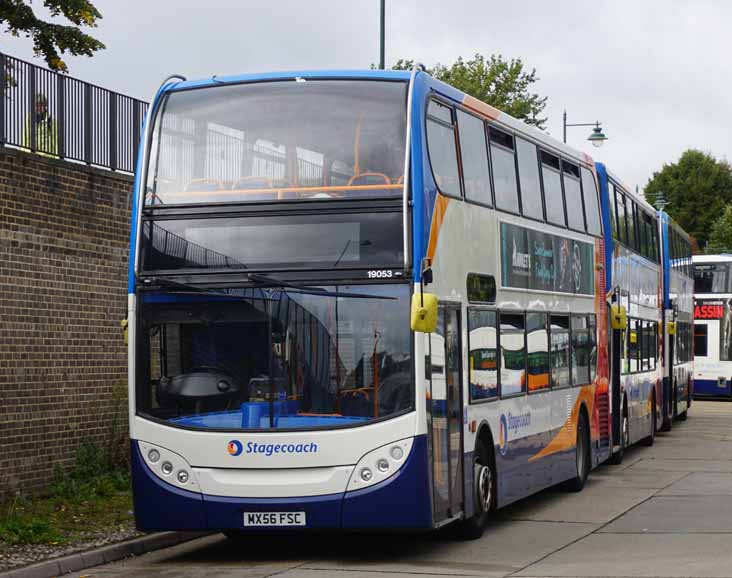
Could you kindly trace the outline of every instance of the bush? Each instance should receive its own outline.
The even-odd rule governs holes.
[[[39,544],[62,541],[61,535],[55,530],[52,527],[48,520],[38,519],[24,519],[16,516],[12,516],[0,522],[0,541],[14,545],[19,544]]]

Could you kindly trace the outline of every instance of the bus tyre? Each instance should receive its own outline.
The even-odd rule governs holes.
[[[577,428],[576,451],[576,475],[565,483],[565,488],[569,491],[578,492],[582,490],[588,477],[591,466],[591,461],[590,450],[591,452],[589,425],[586,415],[583,410],[580,414]]]
[[[620,443],[618,451],[612,454],[608,461],[609,464],[614,465],[620,465],[623,461],[625,449],[629,444],[629,426],[627,413],[624,403],[623,407],[624,407],[621,419]]]
[[[655,394],[651,398],[651,425],[649,435],[645,437],[642,441],[642,445],[649,447],[654,445],[656,428],[657,410],[655,400]]]
[[[461,522],[459,528],[460,538],[471,540],[480,538],[485,530],[491,512],[495,510],[496,500],[496,488],[495,461],[493,452],[488,449],[482,441],[477,440],[473,464],[474,513],[472,517]]]

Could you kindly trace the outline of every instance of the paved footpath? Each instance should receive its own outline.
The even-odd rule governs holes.
[[[372,536],[355,535],[258,537],[232,542],[217,534],[136,558],[88,570],[74,576],[106,578],[129,577],[232,578],[392,578],[424,576],[550,577],[559,576],[728,577],[732,578],[732,402],[694,402],[686,423],[675,423],[672,433],[657,435],[655,447],[629,450],[622,466],[603,466],[593,471],[583,492],[574,495],[550,490],[503,510],[479,541],[459,542],[443,534]]]

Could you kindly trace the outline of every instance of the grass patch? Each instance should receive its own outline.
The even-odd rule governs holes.
[[[73,468],[68,472],[57,470],[54,482],[46,495],[32,498],[16,498],[0,505],[0,551],[14,545],[39,544],[68,544],[94,533],[102,533],[121,526],[128,526],[131,522],[132,500],[128,465],[122,460],[113,458],[111,453],[88,443],[78,450]]]

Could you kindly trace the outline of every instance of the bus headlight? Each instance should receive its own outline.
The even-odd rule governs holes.
[[[404,458],[410,453],[413,443],[413,438],[407,438],[380,447],[362,456],[352,474],[347,487],[347,491],[352,491],[362,489],[386,480],[397,472],[405,462]]]
[[[145,442],[138,441],[140,452],[149,470],[157,477],[165,481],[165,483],[191,491],[199,492],[199,490],[196,477],[189,463],[180,455],[165,448]]]

